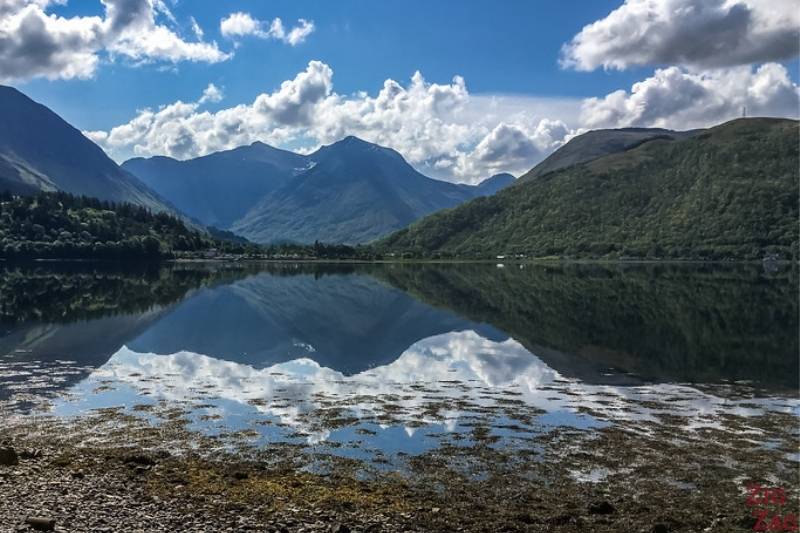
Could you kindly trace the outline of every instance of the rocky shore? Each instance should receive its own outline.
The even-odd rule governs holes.
[[[758,520],[747,500],[747,486],[754,483],[784,489],[787,499],[783,506],[771,505],[767,512],[782,516],[798,508],[797,415],[779,411],[719,417],[712,428],[690,429],[680,416],[666,414],[653,421],[619,422],[594,432],[565,427],[531,437],[528,447],[497,447],[489,429],[476,423],[470,445],[444,444],[429,452],[403,459],[403,468],[385,468],[291,444],[254,447],[235,434],[220,440],[189,432],[179,410],[172,409],[157,426],[117,409],[69,423],[55,418],[19,419],[0,428],[0,532],[47,530],[69,532],[163,531],[222,532],[249,531],[280,532],[579,531],[683,532],[752,530]]]

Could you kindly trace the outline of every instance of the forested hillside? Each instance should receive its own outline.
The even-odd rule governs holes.
[[[378,251],[406,256],[483,257],[506,255],[577,257],[704,259],[758,259],[773,253],[782,258],[798,257],[798,122],[791,119],[738,119],[683,139],[653,139],[632,149],[537,176],[520,177],[517,184],[490,197],[477,199],[458,207],[433,214],[379,242]]]
[[[32,196],[14,196],[9,193],[0,193],[0,258],[97,258],[101,259],[170,257],[177,252],[193,252],[223,247],[241,249],[242,245],[228,244],[186,227],[183,222],[165,213],[152,213],[146,208],[129,204],[120,204],[58,192],[54,193],[42,193]]]

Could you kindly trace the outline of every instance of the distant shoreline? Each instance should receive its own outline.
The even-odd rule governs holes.
[[[565,264],[649,265],[654,264],[708,264],[729,265],[746,264],[757,265],[768,264],[762,260],[713,260],[691,259],[586,259],[551,258],[505,259],[469,259],[465,258],[443,259],[355,259],[303,258],[253,258],[245,257],[227,258],[143,258],[139,259],[61,258],[35,258],[15,259],[0,258],[0,263],[13,264],[93,263],[112,264],[164,264],[223,263],[227,264],[282,263],[360,264],[471,264],[516,265],[537,264],[542,265]],[[767,263],[782,266],[800,264],[800,260],[777,260]]]

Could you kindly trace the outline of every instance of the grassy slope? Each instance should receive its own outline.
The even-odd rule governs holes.
[[[459,207],[434,214],[381,241],[378,246],[382,251],[412,254],[475,257],[520,253],[530,256],[620,256],[686,258],[761,258],[765,252],[776,252],[785,257],[798,254],[798,122],[779,119],[740,119],[720,125],[692,138],[677,141],[655,140],[630,150],[526,180],[489,198],[477,199]]]

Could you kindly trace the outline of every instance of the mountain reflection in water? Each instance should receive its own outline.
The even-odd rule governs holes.
[[[624,265],[510,265],[502,270],[491,265],[170,265],[140,270],[116,271],[93,265],[6,267],[0,277],[0,400],[14,395],[38,361],[72,361],[69,373],[40,373],[57,377],[47,384],[40,378],[34,389],[52,393],[72,387],[98,368],[119,378],[149,371],[172,375],[174,391],[206,379],[224,380],[216,384],[238,402],[268,391],[274,383],[264,377],[291,368],[292,379],[312,383],[353,378],[372,387],[430,379],[473,380],[489,387],[526,386],[531,390],[556,378],[597,385],[631,385],[647,383],[720,383],[745,380],[772,391],[796,391],[800,380],[796,363],[798,310],[796,271],[789,269],[768,274],[756,266]],[[135,363],[144,367],[126,374],[114,370]],[[225,380],[250,382],[247,387],[226,387]]]

